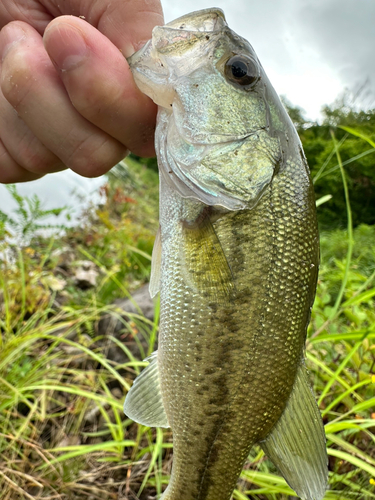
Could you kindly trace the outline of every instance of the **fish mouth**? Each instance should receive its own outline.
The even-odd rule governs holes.
[[[139,61],[150,55],[153,49],[159,45],[157,39],[162,37],[162,32],[173,31],[202,32],[212,32],[219,31],[228,26],[225,17],[224,12],[218,8],[209,8],[190,13],[170,22],[163,26],[155,26],[153,30],[153,37],[142,48],[127,59],[127,61],[130,67],[135,69]]]
[[[223,11],[218,8],[209,8],[185,15],[163,26],[157,26],[153,29],[152,38],[137,52],[127,59],[138,87],[158,105],[170,110],[175,97],[172,81],[175,77],[173,74],[174,68],[164,61],[165,52],[169,52],[170,48],[181,43],[191,48],[191,40],[196,40],[202,37],[204,33],[214,33],[218,36],[227,25]]]

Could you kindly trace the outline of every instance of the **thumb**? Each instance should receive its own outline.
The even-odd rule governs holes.
[[[45,32],[44,37],[44,45],[57,70],[74,107],[81,115],[102,130],[119,141],[134,153],[143,156],[154,155],[153,138],[155,123],[156,107],[148,97],[141,93],[135,83],[126,60],[122,52],[105,36],[85,21],[72,16],[62,16],[51,22]]]

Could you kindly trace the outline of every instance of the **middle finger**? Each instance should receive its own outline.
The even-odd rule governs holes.
[[[62,82],[44,48],[41,36],[31,27],[25,23],[17,21],[11,23],[2,29],[0,35],[0,52],[3,56],[1,79],[1,88],[4,96],[38,139],[69,168],[82,175],[93,177],[104,173],[125,156],[127,147],[85,119],[73,106]]]

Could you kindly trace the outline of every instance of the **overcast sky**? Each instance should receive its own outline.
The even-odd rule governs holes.
[[[285,95],[292,103],[305,109],[307,119],[319,120],[322,105],[332,103],[345,88],[355,90],[367,81],[367,90],[370,95],[365,104],[375,107],[375,67],[374,58],[375,36],[375,0],[213,0],[185,0],[181,2],[174,0],[162,0],[166,22],[192,11],[215,6],[223,9],[230,27],[252,44],[270,80],[278,93]],[[63,172],[48,176],[38,181],[21,185],[19,189],[22,194],[38,193],[48,208],[69,204],[69,194],[74,186],[89,198],[90,194],[103,181],[99,179],[91,180],[79,178],[76,174]],[[5,209],[11,204],[4,187],[0,185],[0,209]]]
[[[172,0],[163,0],[165,17],[167,22],[190,11],[216,6],[224,10],[229,26],[251,43],[277,92],[286,95],[291,102],[305,109],[307,117],[314,120],[319,118],[322,105],[331,103],[345,88],[354,89],[369,79],[369,88],[374,88],[375,80],[374,48],[375,44],[375,0],[215,0],[214,4],[209,0],[186,0],[179,2]]]

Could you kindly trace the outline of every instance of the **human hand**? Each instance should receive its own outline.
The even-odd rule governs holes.
[[[84,176],[93,177],[103,174],[126,155],[127,149],[141,156],[151,156],[154,152],[153,139],[156,111],[155,105],[136,86],[125,58],[140,48],[151,36],[152,27],[164,24],[160,0],[72,0],[65,2],[58,0],[3,0],[0,4],[0,110],[0,183],[29,181],[67,167]],[[83,16],[86,20],[71,16]]]

